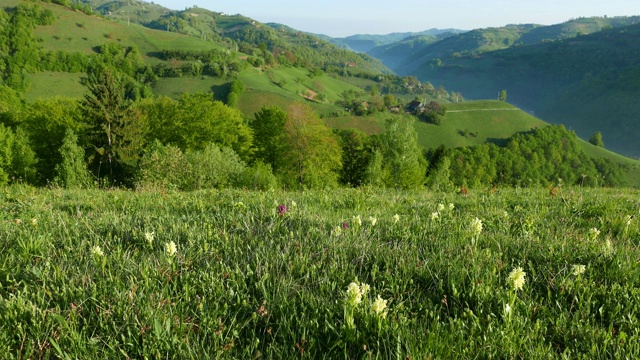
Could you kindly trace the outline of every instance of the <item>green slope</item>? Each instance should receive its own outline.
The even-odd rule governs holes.
[[[565,124],[583,138],[587,138],[596,131],[602,132],[608,148],[635,157],[640,156],[640,131],[639,122],[640,104],[637,100],[640,94],[640,24],[605,30],[593,34],[565,40],[518,47],[487,53],[481,55],[446,59],[440,67],[422,66],[416,75],[447,87],[459,89],[467,98],[494,98],[502,88],[508,90],[509,101],[531,110],[549,122]]]
[[[408,38],[396,43],[389,44],[371,49],[368,53],[379,59],[393,70],[400,74],[413,74],[426,67],[438,67],[441,60],[446,63],[448,59],[469,56],[475,56],[492,51],[510,48],[516,46],[537,44],[544,41],[560,40],[597,32],[608,28],[625,26],[640,23],[640,15],[630,17],[617,17],[613,18],[599,17],[581,18],[550,26],[543,26],[534,24],[514,25],[508,25],[503,27],[478,29],[446,38],[436,42],[430,42],[420,38]]]

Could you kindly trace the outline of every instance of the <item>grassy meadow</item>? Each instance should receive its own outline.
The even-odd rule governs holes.
[[[185,193],[43,189],[15,186],[0,191],[0,353],[6,358],[410,358],[633,358],[639,356],[640,278],[638,241],[640,237],[640,195],[637,190],[565,188],[477,190],[466,194],[369,189],[292,192],[213,191]]]

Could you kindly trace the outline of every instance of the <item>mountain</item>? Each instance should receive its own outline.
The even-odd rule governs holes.
[[[504,27],[478,29],[444,38],[439,41],[432,41],[432,39],[408,38],[398,42],[377,47],[369,50],[368,53],[380,60],[396,72],[403,75],[413,74],[427,66],[438,66],[440,62],[446,59],[468,56],[473,56],[496,50],[506,49],[515,46],[530,45],[542,42],[566,39],[595,32],[614,27],[628,26],[640,22],[640,16],[607,18],[603,17],[582,18],[568,21],[564,23],[548,26],[532,24],[514,25],[508,25]]]
[[[446,58],[436,65],[424,63],[412,73],[422,79],[428,79],[436,84],[458,89],[468,98],[495,98],[502,89],[507,89],[509,101],[551,122],[565,124],[585,139],[597,131],[602,131],[607,148],[635,157],[640,156],[640,123],[637,115],[640,111],[640,105],[637,100],[640,96],[640,24],[607,29],[596,33],[563,40],[549,41],[533,45],[512,47],[507,49],[479,54]]]
[[[425,36],[440,40],[447,37],[464,32],[464,30],[454,29],[436,29],[432,29],[419,32],[399,32],[383,35],[359,34],[341,38],[334,38],[323,35],[316,35],[336,45],[358,52],[368,53],[374,48],[390,44],[401,41],[407,38],[418,36]]]
[[[276,61],[313,67],[335,66],[342,67],[346,64],[351,64],[357,68],[368,72],[387,73],[391,71],[377,60],[365,54],[356,54],[316,37],[285,26],[270,26],[239,14],[227,14],[193,6],[180,11],[167,9],[157,5],[138,0],[122,1],[84,0],[105,17],[129,23],[134,22],[149,28],[193,36],[204,40],[213,42],[232,50],[264,58],[266,62]]]

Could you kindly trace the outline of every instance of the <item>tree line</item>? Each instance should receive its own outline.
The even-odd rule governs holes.
[[[369,135],[356,130],[332,130],[325,126],[311,107],[297,102],[286,109],[267,105],[248,120],[237,110],[213,99],[212,94],[184,94],[177,101],[166,97],[134,97],[123,84],[127,77],[113,67],[102,64],[90,70],[86,82],[89,92],[83,99],[54,98],[26,104],[18,92],[6,86],[0,87],[0,184],[24,182],[36,185],[53,185],[71,187],[116,186],[135,188],[193,190],[207,188],[242,187],[260,189],[279,187],[290,189],[365,185],[403,188],[434,187],[438,188],[475,187],[502,184],[512,186],[537,186],[557,183],[560,177],[564,183],[599,186],[624,185],[624,168],[607,160],[589,158],[580,149],[575,134],[559,126],[552,126],[513,136],[503,147],[490,143],[468,148],[424,150],[419,146],[413,120],[390,116],[382,133]],[[237,82],[233,87],[240,92],[242,85]]]

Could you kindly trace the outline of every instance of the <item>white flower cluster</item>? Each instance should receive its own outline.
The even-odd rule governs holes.
[[[515,291],[522,290],[525,280],[526,274],[521,267],[517,267],[512,270],[509,274],[507,280],[508,285]]]
[[[171,242],[165,243],[165,253],[170,257],[174,256],[176,254],[177,250],[177,246],[174,241],[169,241]]]
[[[479,236],[481,233],[483,229],[483,221],[476,217],[471,221],[470,226],[471,231],[475,236]]]
[[[575,264],[576,265],[572,265],[572,272],[574,276],[578,276],[584,274],[585,270],[586,272],[586,267],[585,265]]]
[[[100,246],[96,245],[92,247],[91,250],[92,255],[96,256],[97,257],[102,257],[104,256],[104,252],[102,250]]]

